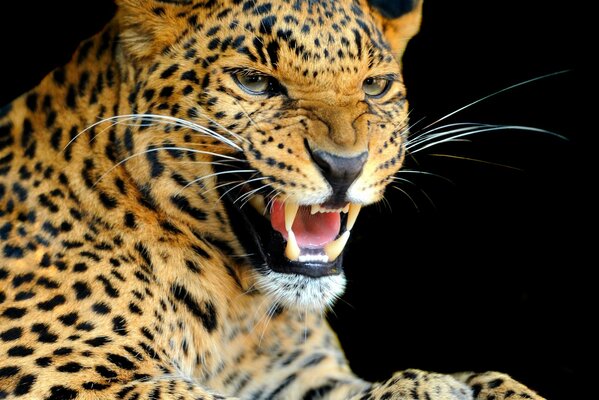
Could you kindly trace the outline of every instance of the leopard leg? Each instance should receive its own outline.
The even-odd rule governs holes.
[[[472,390],[475,400],[546,400],[533,391],[509,376],[505,374],[497,372],[474,373],[469,372],[452,375],[458,380],[468,385]]]

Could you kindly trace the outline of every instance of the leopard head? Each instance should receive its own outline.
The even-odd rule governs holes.
[[[256,287],[284,305],[316,309],[328,305],[344,291],[345,281],[342,266],[343,253],[361,207],[380,201],[386,186],[403,163],[408,122],[408,108],[401,73],[401,58],[409,39],[419,31],[422,1],[334,0],[118,0],[119,10],[117,18],[125,62],[132,75],[144,77],[134,108],[135,113],[174,124],[178,134],[169,135],[168,148],[193,151],[196,162],[184,165],[168,155],[161,155],[161,165],[186,179],[185,189],[181,193],[188,205],[198,200],[194,193],[201,191],[204,205],[223,209],[221,225],[211,225],[215,236],[230,231],[235,250],[251,261]],[[153,185],[169,185],[156,179]]]

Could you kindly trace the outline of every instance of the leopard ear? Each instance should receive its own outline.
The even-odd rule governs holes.
[[[423,0],[367,0],[374,14],[381,18],[383,30],[386,39],[391,46],[392,50],[400,60],[410,39],[419,32],[422,16],[422,8]]]
[[[185,30],[190,22],[184,15],[191,10],[192,0],[116,0],[118,10],[116,19],[119,25],[121,41],[128,55],[138,59],[145,59],[163,51],[167,47],[175,42],[178,36]]]

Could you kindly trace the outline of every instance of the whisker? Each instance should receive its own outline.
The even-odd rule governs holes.
[[[445,132],[465,131],[471,129],[475,129],[490,126],[494,126],[488,124],[465,122],[460,123],[453,123],[444,125],[425,131],[421,130],[416,133],[411,135],[407,142],[408,146],[416,144],[421,141],[425,139],[430,135],[434,133],[438,134],[442,129],[460,127],[454,130],[444,131]]]
[[[397,186],[393,185],[390,187],[399,191],[405,195],[411,202],[415,208],[417,212],[420,212],[420,208],[417,205],[413,198],[405,191]]]
[[[454,155],[444,154],[428,154],[429,156],[442,157],[456,159],[470,161],[485,164],[501,167],[518,171],[524,171],[523,169],[516,167],[499,163],[484,160],[467,157]]]
[[[269,301],[268,297],[265,296],[265,298],[255,310],[252,318],[254,323],[253,327],[251,328],[251,332],[253,333],[260,323],[265,319],[266,315],[266,313],[262,314],[259,319],[257,314],[261,313],[263,306]],[[271,305],[269,305],[267,309],[267,313],[271,306]],[[261,343],[259,343],[260,347]]]
[[[235,103],[235,104],[239,106],[246,117],[247,117],[251,124],[260,129],[259,125],[254,121],[246,110],[243,106],[237,99],[233,99]]]
[[[80,132],[71,139],[63,149],[63,152],[65,150],[84,133],[105,122],[114,122],[111,127],[117,124],[125,123],[139,119],[143,121],[149,121],[153,122],[149,124],[145,122],[138,124],[131,124],[137,126],[150,126],[154,123],[167,123],[174,126],[178,126],[190,129],[195,132],[204,134],[213,138],[217,139],[223,143],[228,145],[239,151],[243,151],[242,148],[231,140],[212,130],[196,123],[175,117],[157,114],[127,114],[123,115],[119,115],[106,118],[92,124]],[[227,131],[232,134],[237,138],[243,138],[237,134],[227,130],[223,127]],[[96,138],[97,134],[92,140]]]
[[[62,150],[63,153],[73,142],[74,142],[83,134],[99,125],[104,123],[113,121],[116,117],[108,117],[110,118],[105,118],[100,120],[97,122],[90,125],[81,131],[76,135],[66,144]],[[108,129],[117,125],[121,122],[120,121],[116,121],[106,129],[101,131],[101,133]],[[92,140],[96,138],[99,135],[96,135]],[[135,118],[128,118],[128,119],[132,120]]]
[[[248,179],[250,180],[236,181],[238,182],[242,182],[229,189],[220,196],[219,199],[220,200],[226,195],[233,190],[235,190],[237,187],[257,181],[263,180],[265,178],[261,177],[257,177],[259,178]]]
[[[194,164],[202,165],[207,164],[217,166],[221,166],[231,168],[235,167],[235,165],[230,164],[226,162],[206,161],[198,161],[180,160],[182,161],[176,160],[178,161],[174,161],[178,164]],[[243,161],[245,160],[241,160],[239,161]]]
[[[245,141],[246,143],[250,143],[250,141],[246,138],[237,133],[232,131],[221,124],[205,115],[202,114],[199,116],[207,120],[222,129],[226,132],[235,137],[241,141]]]
[[[194,153],[214,156],[232,160],[240,161],[239,159],[226,155],[216,153],[186,148],[176,147],[162,147],[158,148],[147,149],[141,152],[136,153],[125,158],[114,165],[98,178],[92,187],[95,187],[101,180],[115,169],[132,159],[149,153],[164,150],[173,150],[188,151]]]
[[[272,185],[269,183],[267,184],[262,186],[256,189],[254,189],[242,195],[236,199],[233,203],[235,203],[242,200],[242,204],[240,206],[240,208],[244,207],[247,203],[251,197],[261,190],[267,187],[269,187]]]
[[[158,120],[157,122],[169,122],[177,126],[186,127],[191,129],[196,132],[205,134],[219,140],[224,143],[240,151],[244,150],[234,142],[215,131],[197,123],[183,119],[175,117],[156,114],[137,114],[138,117],[145,119],[149,119],[147,118]],[[235,133],[228,130],[209,118],[203,115],[200,115],[204,118],[222,128],[229,133],[233,134],[238,139],[245,139]]]
[[[515,84],[505,88],[492,93],[468,104],[452,112],[437,120],[422,129],[424,130],[444,120],[445,120],[458,113],[477,104],[490,98],[505,92],[519,87],[528,84],[544,79],[555,76],[570,72],[570,70],[563,70],[551,73],[540,76],[524,81]]]
[[[265,210],[271,210],[275,199],[279,197],[280,193],[279,191],[273,188],[267,195],[266,197],[270,199],[269,200],[265,207]]]
[[[405,178],[397,177],[392,177],[393,181],[405,182],[409,184],[419,190],[421,193],[428,201],[433,207],[433,208],[437,208],[436,207],[434,203],[431,198],[426,191],[413,182]]]
[[[269,324],[272,320],[275,314],[275,312],[277,308],[277,303],[272,303],[269,307],[265,316],[266,317],[266,321],[263,325],[263,329],[260,336],[258,346],[260,347],[265,334],[267,330]]]
[[[474,131],[474,130],[492,127],[498,127],[498,125],[478,124],[472,126],[468,126],[435,133],[432,131],[437,131],[439,128],[426,132],[420,134],[413,138],[409,139],[407,144],[406,149],[409,150],[416,145],[442,137],[460,133]],[[450,124],[444,127],[449,127],[454,124]],[[456,125],[462,125],[460,124],[455,124]]]
[[[391,212],[393,211],[392,206],[388,199],[384,196],[383,195],[382,200],[383,204],[389,209],[389,212]]]
[[[405,173],[408,174],[418,174],[431,176],[442,179],[443,180],[453,185],[455,184],[453,181],[446,177],[438,174],[429,172],[427,171],[423,171],[407,169],[402,169],[397,172],[397,174]],[[395,178],[397,177],[392,177]]]
[[[503,126],[493,126],[483,129],[473,130],[463,133],[458,134],[444,138],[435,142],[429,143],[415,150],[410,150],[413,155],[421,151],[431,147],[436,146],[440,144],[452,141],[456,139],[480,133],[496,131],[503,130],[513,130],[528,131],[532,132],[548,134],[562,139],[567,140],[566,138],[556,133],[546,130],[538,128],[524,126],[510,125]],[[437,136],[433,139],[441,138],[444,136],[448,136],[448,134],[443,134],[445,135]],[[423,144],[427,140],[423,140]]]
[[[181,192],[194,184],[206,179],[222,175],[230,174],[243,173],[256,172],[258,171],[251,169],[253,170],[234,170],[222,171],[209,174],[193,180],[187,183],[183,188],[178,191],[176,195],[179,195]]]
[[[245,180],[234,180],[236,181],[231,181],[225,182],[221,184],[215,186],[202,192],[200,192],[204,195],[212,191],[217,190],[223,187],[240,183],[242,184],[245,183]],[[218,198],[221,200],[222,196]]]

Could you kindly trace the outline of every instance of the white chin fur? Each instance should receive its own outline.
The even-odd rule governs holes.
[[[346,279],[343,273],[336,275],[317,278],[312,278],[300,275],[279,273],[269,270],[256,274],[256,287],[264,294],[268,296],[274,301],[287,308],[299,310],[318,311],[322,311],[332,306],[336,299],[342,295],[345,289]]]

